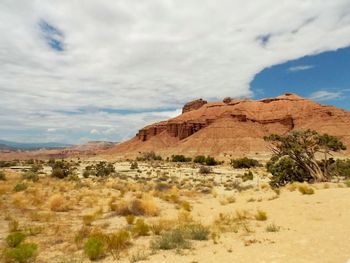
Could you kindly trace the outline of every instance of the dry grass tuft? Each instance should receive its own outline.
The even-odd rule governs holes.
[[[65,212],[69,210],[70,210],[70,204],[68,200],[62,195],[60,194],[56,194],[51,197],[49,201],[51,211],[58,212]]]

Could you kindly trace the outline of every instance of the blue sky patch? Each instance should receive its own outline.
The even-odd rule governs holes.
[[[64,37],[64,33],[56,27],[44,20],[40,20],[39,22],[39,26],[42,33],[49,47],[56,51],[61,52],[65,51],[64,50],[64,42],[63,44]]]
[[[289,61],[285,63],[266,68],[256,75],[250,85],[255,95],[254,98],[269,97],[274,97],[286,92],[293,92],[298,94],[321,102],[326,104],[330,104],[350,110],[350,103],[349,99],[350,93],[350,83],[349,79],[350,67],[350,47],[310,56],[306,56],[296,60]]]

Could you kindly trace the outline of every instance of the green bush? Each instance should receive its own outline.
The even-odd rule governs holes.
[[[188,240],[187,241],[184,232],[177,228],[170,231],[166,232],[163,234],[158,238],[151,243],[151,247],[154,249],[168,250],[175,249],[185,249],[190,248],[190,244]]]
[[[249,180],[253,180],[254,176],[252,172],[249,170],[250,171],[246,172],[241,176],[240,177],[242,178],[243,182],[245,182]]]
[[[31,171],[28,171],[22,174],[22,178],[26,180],[30,180],[34,182],[37,182],[39,179],[39,177],[37,173],[33,171],[29,170]]]
[[[105,246],[103,241],[100,237],[94,236],[90,237],[89,237],[84,246],[84,252],[88,257],[91,260],[96,260],[100,258],[104,254],[105,250]]]
[[[18,165],[18,161],[0,161],[0,168],[2,168],[14,166]]]
[[[52,172],[51,176],[54,177],[61,179],[62,179],[74,173],[76,167],[74,163],[63,160],[59,161],[51,160],[50,159],[49,164],[52,168]]]
[[[138,162],[136,161],[132,161],[130,164],[130,168],[131,170],[135,170],[138,169]]]
[[[23,243],[14,248],[10,247],[11,248],[5,248],[3,255],[4,255],[5,262],[10,262],[25,263],[34,262],[34,260],[36,256],[38,248],[37,244],[33,243]]]
[[[158,160],[162,160],[162,157],[160,155],[156,155],[154,151],[149,151],[151,152],[146,152],[142,153],[142,155],[136,158],[136,161],[147,161]]]
[[[6,180],[6,176],[4,172],[2,171],[0,171],[0,181],[5,181]]]
[[[218,160],[217,162],[214,157],[208,156],[207,156],[205,160],[206,165],[211,166],[217,165],[218,164]]]
[[[248,168],[259,167],[260,165],[260,164],[257,160],[245,157],[244,158],[234,159],[232,159],[230,163],[233,168],[239,169]]]
[[[21,242],[25,240],[26,236],[21,232],[12,232],[14,233],[10,233],[6,238],[6,242],[9,247],[17,247]]]
[[[196,240],[208,240],[208,237],[210,233],[209,228],[206,227],[200,224],[189,224],[191,225],[186,225],[182,227],[182,231],[184,231],[185,236],[187,239]]]
[[[334,161],[329,165],[332,175],[335,175],[340,176],[346,178],[350,178],[350,159],[343,160],[337,159],[336,161],[332,160]]]
[[[266,167],[268,172],[272,173],[272,178],[269,184],[273,187],[278,187],[286,185],[288,183],[294,182],[298,182],[311,181],[312,177],[297,165],[293,160],[288,157],[285,157],[280,159],[275,158],[271,158],[271,160],[267,163]]]
[[[218,164],[219,162],[214,159],[216,158],[209,156],[206,157],[202,155],[198,155],[200,156],[196,156],[193,161],[194,163],[205,164],[209,166],[213,166]]]
[[[104,177],[108,176],[115,172],[115,169],[112,163],[102,162],[102,161],[94,165],[86,166],[83,172],[83,177],[87,178],[91,176]]]
[[[206,157],[202,155],[198,155],[200,156],[196,156],[193,161],[195,162],[193,163],[205,164],[206,160]]]
[[[174,162],[191,162],[192,158],[188,157],[186,157],[183,155],[172,155],[171,157],[171,161]]]
[[[33,173],[37,173],[43,170],[43,168],[42,164],[41,164],[37,162],[38,163],[33,163],[31,166],[30,171],[35,172]]]
[[[16,192],[18,192],[23,191],[27,189],[27,184],[23,183],[17,183],[14,187],[13,191],[14,190]]]

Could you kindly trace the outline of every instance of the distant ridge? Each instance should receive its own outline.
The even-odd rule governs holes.
[[[71,144],[59,143],[54,142],[40,143],[25,143],[9,141],[4,140],[0,140],[0,149],[29,150],[39,149],[44,148],[48,149],[59,148],[69,147],[73,146]]]
[[[201,99],[186,103],[181,115],[171,119],[149,125],[139,130],[135,137],[123,143],[117,145],[106,151],[107,154],[115,156],[134,156],[146,151],[154,151],[165,156],[169,156],[173,154],[183,154],[192,156],[200,154],[217,156],[246,155],[255,155],[261,153],[265,154],[269,152],[263,137],[272,133],[283,134],[295,130],[313,129],[321,133],[326,133],[340,137],[350,150],[350,112],[336,107],[324,105],[291,93],[286,94],[273,98],[268,98],[259,100],[226,98],[220,102],[208,102]]]

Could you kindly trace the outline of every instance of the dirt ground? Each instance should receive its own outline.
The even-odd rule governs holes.
[[[344,263],[350,261],[350,188],[342,182],[307,185],[302,186],[314,189],[314,194],[303,194],[298,190],[299,184],[288,185],[277,191],[270,188],[266,171],[262,168],[253,169],[254,179],[244,182],[239,178],[245,170],[235,170],[228,166],[216,166],[210,174],[198,174],[198,166],[167,163],[139,163],[138,169],[130,169],[130,162],[116,162],[115,167],[118,175],[105,179],[86,178],[76,179],[56,179],[43,174],[37,182],[22,179],[21,173],[5,170],[7,181],[0,181],[0,247],[6,247],[5,238],[17,223],[17,230],[27,234],[26,242],[38,243],[38,254],[35,262],[90,262],[84,251],[84,239],[77,238],[82,229],[97,230],[106,233],[111,233],[119,229],[131,230],[131,244],[122,251],[118,260],[106,252],[97,262],[186,262],[191,263],[224,262],[295,263]],[[131,203],[135,198],[143,201],[144,209],[136,218],[143,218],[148,225],[152,226],[161,221],[168,222],[168,227],[194,223],[203,225],[210,231],[205,241],[191,240],[190,248],[165,250],[151,248],[151,244],[160,237],[151,229],[146,235],[135,235],[133,228],[122,214],[121,205]],[[16,192],[13,188],[19,183],[25,183],[25,189]]]

